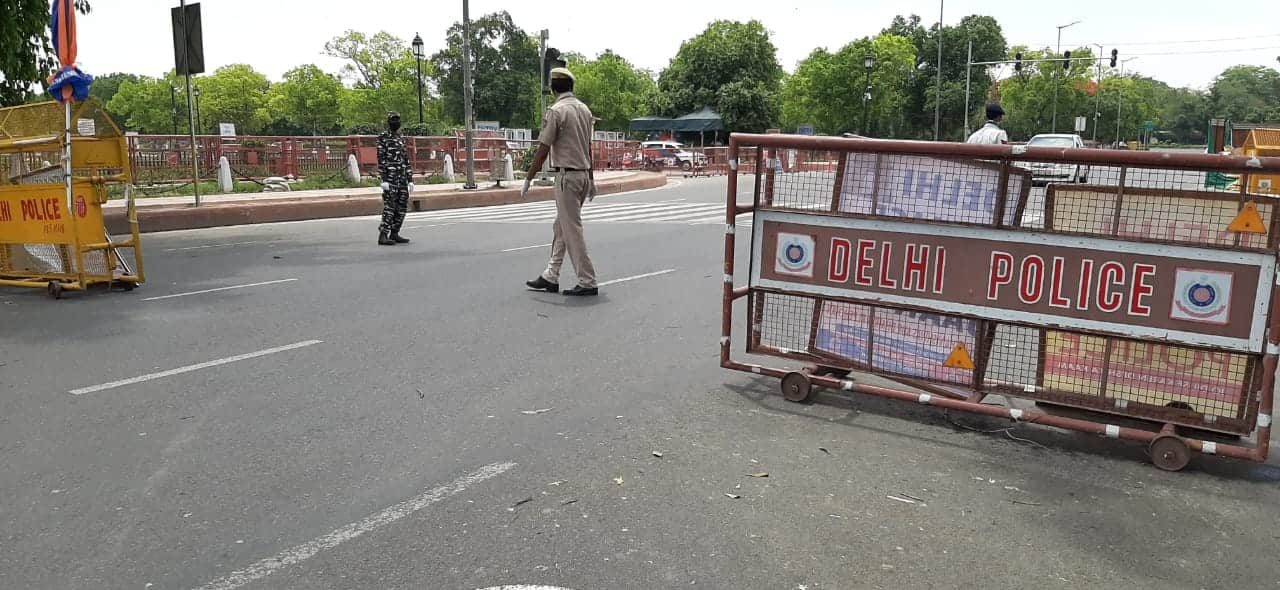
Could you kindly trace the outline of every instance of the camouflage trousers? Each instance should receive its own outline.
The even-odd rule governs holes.
[[[381,233],[397,234],[400,230],[407,212],[409,196],[407,186],[393,186],[388,190],[383,192],[383,200],[384,204],[381,223],[379,229]]]

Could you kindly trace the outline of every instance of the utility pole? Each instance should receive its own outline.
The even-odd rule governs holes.
[[[940,0],[940,7],[937,37],[938,46],[937,57],[937,69],[935,103],[934,141],[938,141],[940,136],[940,107],[942,83],[942,54],[943,32],[944,0]]]
[[[463,0],[463,53],[462,57],[463,67],[464,120],[465,132],[466,162],[466,180],[463,189],[476,189],[474,159],[474,150],[473,135],[474,123],[472,103],[473,97],[470,42],[471,32],[469,16],[469,0]]]
[[[1117,91],[1117,110],[1116,133],[1116,139],[1117,149],[1121,144],[1121,117],[1123,102],[1123,88],[1118,86]],[[1124,76],[1124,65],[1130,61],[1137,59],[1137,57],[1132,57],[1122,61],[1120,65],[1120,81],[1122,81]]]
[[[540,84],[538,93],[540,101],[540,106],[538,118],[540,128],[546,108],[546,90],[548,82],[546,77],[547,71],[546,58],[549,36],[549,30],[545,29],[540,31],[540,46],[539,50],[540,60]]]
[[[971,85],[972,49],[972,39],[968,39],[968,45],[966,65],[966,89],[965,98],[964,121],[965,136],[968,137],[971,130],[970,126],[971,116],[970,107]]]
[[[185,80],[190,128],[191,153],[192,157],[194,205],[198,207],[201,203],[199,179],[198,149],[196,135],[196,127],[195,106],[192,97],[192,89],[189,44],[185,36],[189,31],[186,20],[185,0],[180,0],[180,7],[182,18],[184,60],[186,64]]]
[[[1099,50],[1097,65],[1097,85],[1095,89],[1095,108],[1092,141],[1096,145],[1098,133],[1098,118],[1100,114],[1101,105],[1102,63],[1102,56],[1104,49],[1102,45],[1094,44]]]
[[[1056,124],[1057,118],[1058,97],[1059,93],[1058,71],[1054,68],[1054,79],[1053,77],[1054,88],[1052,113],[1052,132],[1056,134],[1057,130]],[[1066,25],[1061,25],[1057,26],[1057,55],[1061,55],[1061,40],[1062,30],[1080,23],[1081,21],[1078,20]]]

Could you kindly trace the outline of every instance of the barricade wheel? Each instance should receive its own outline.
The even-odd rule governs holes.
[[[784,376],[781,382],[781,387],[784,398],[789,401],[796,402],[807,402],[812,392],[812,385],[810,379],[806,374],[799,372],[791,372]]]
[[[63,290],[61,283],[54,281],[50,281],[48,284],[48,293],[53,299],[57,300],[62,298]]]
[[[1190,447],[1180,438],[1172,435],[1160,435],[1150,443],[1149,449],[1150,457],[1154,465],[1163,470],[1170,471],[1180,471],[1189,463],[1191,455]]]
[[[137,284],[132,282],[124,281],[119,283],[121,289],[127,292],[132,292],[137,286]]]

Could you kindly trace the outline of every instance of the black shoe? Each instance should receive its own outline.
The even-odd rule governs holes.
[[[410,239],[402,237],[397,233],[394,233],[389,236],[393,242],[397,244],[405,244],[410,243]]]
[[[577,286],[562,293],[566,296],[597,296],[599,291],[598,287],[592,287]]]
[[[394,245],[397,243],[385,232],[381,232],[378,239],[378,245]]]
[[[526,282],[527,287],[534,290],[544,290],[551,293],[555,293],[559,292],[559,284],[548,281],[540,275],[538,278]]]

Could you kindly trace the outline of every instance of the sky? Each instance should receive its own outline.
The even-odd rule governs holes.
[[[1057,26],[1082,21],[1062,31],[1062,47],[1102,44],[1106,53],[1117,48],[1122,59],[1136,57],[1126,68],[1177,86],[1207,88],[1224,68],[1240,64],[1276,66],[1280,50],[1280,2],[1250,1],[1248,16],[1236,17],[1242,5],[1218,14],[1209,2],[1184,0],[1088,0],[1041,2],[1030,0],[944,1],[942,20],[950,25],[971,14],[991,15],[999,21],[1011,46],[1056,47]],[[472,18],[504,9],[510,12],[516,24],[532,35],[547,28],[553,48],[594,55],[608,48],[655,74],[667,65],[683,41],[700,33],[711,20],[760,20],[770,32],[783,68],[790,71],[817,46],[835,50],[850,41],[880,32],[896,14],[919,14],[925,24],[938,21],[940,1],[810,0],[786,3],[775,0],[704,0],[693,2],[614,3],[595,0],[557,0],[553,2],[476,0],[469,3]],[[349,29],[372,33],[383,29],[407,41],[420,33],[429,54],[443,47],[447,27],[461,19],[463,3],[457,0],[203,0],[202,7],[207,70],[234,63],[247,63],[274,80],[294,66],[312,62],[336,74],[343,63],[323,55],[323,43]],[[78,19],[80,63],[86,72],[97,75],[120,71],[156,76],[174,68],[169,11],[179,0],[92,0],[93,12]]]

